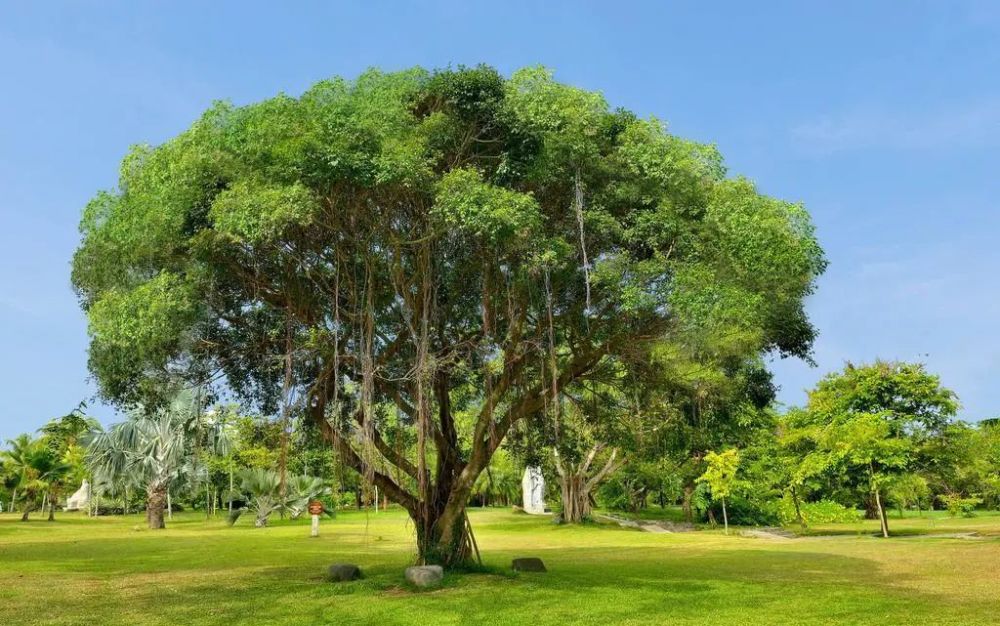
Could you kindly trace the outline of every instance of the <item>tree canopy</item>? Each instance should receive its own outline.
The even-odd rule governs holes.
[[[768,350],[807,358],[815,332],[802,307],[825,263],[805,208],[760,194],[749,180],[728,177],[716,148],[670,135],[663,123],[611,107],[600,94],[558,83],[545,68],[524,68],[507,79],[488,66],[437,71],[366,72],[354,80],[323,80],[297,98],[283,95],[248,106],[217,103],[182,134],[158,146],[135,146],[123,161],[117,188],[97,194],[84,211],[72,279],[89,318],[90,366],[104,397],[119,404],[156,403],[159,391],[180,379],[228,390],[268,411],[291,407],[309,414],[344,460],[412,513],[422,557],[450,564],[463,557],[463,508],[476,479],[511,429],[523,420],[557,418],[561,390],[608,372],[646,362],[654,346],[670,340],[695,357],[739,360]],[[392,442],[390,423],[416,430],[416,453],[408,455]],[[455,423],[458,410],[473,415],[468,424]]]

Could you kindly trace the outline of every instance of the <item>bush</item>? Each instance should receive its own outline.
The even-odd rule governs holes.
[[[842,523],[857,522],[862,514],[853,508],[849,508],[830,500],[822,500],[814,502],[800,502],[800,510],[805,524]],[[780,501],[778,509],[780,520],[783,525],[792,525],[798,523],[794,503],[790,496],[785,496]]]
[[[983,503],[982,498],[976,497],[963,497],[957,494],[942,495],[937,498],[944,504],[951,516],[954,517],[961,513],[963,517],[975,517],[975,507]]]
[[[726,499],[726,507],[729,523],[733,525],[752,526],[772,526],[778,523],[779,517],[777,502],[773,500],[765,500],[745,497],[740,495],[734,495]],[[722,521],[722,511],[721,502],[713,501],[710,507],[717,521]]]

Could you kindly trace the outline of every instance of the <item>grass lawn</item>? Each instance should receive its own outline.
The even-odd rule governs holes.
[[[412,527],[401,512],[345,513],[323,523],[320,538],[309,538],[309,521],[278,522],[268,529],[252,529],[245,518],[234,528],[195,513],[177,514],[164,532],[145,531],[142,515],[91,519],[75,514],[58,514],[54,524],[40,519],[20,524],[16,515],[0,514],[0,624],[111,624],[529,624],[533,626],[591,624],[1000,624],[1000,515],[957,520],[940,514],[889,520],[893,529],[909,534],[979,532],[982,539],[908,536],[883,540],[865,534],[877,530],[872,523],[821,529],[847,533],[789,539],[747,538],[709,530],[675,534],[651,534],[609,526],[557,527],[545,519],[496,509],[469,512],[489,573],[448,575],[443,589],[420,593],[404,586],[402,571],[413,560]],[[367,578],[353,583],[332,584],[323,580],[326,566],[336,561],[360,564]],[[508,574],[507,567],[514,556],[542,556],[550,571],[546,574]]]

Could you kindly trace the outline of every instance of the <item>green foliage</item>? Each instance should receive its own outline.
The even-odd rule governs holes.
[[[823,499],[811,502],[800,502],[799,507],[803,522],[807,525],[835,523],[850,523],[860,521],[861,515],[858,510],[845,506],[835,501]],[[787,496],[779,501],[778,513],[781,524],[791,526],[800,522],[791,497]]]
[[[656,409],[627,422],[655,441],[634,447],[664,450],[669,436],[682,440],[692,462],[685,470],[686,487],[703,471],[701,453],[738,444],[738,432],[771,419],[760,411],[774,391],[759,359],[768,350],[807,358],[815,334],[802,308],[826,262],[803,208],[765,196],[744,179],[728,179],[716,148],[675,137],[661,122],[611,108],[602,95],[557,82],[544,68],[526,68],[506,78],[488,66],[442,70],[368,71],[351,81],[338,78],[319,82],[297,98],[284,95],[246,106],[216,104],[182,133],[158,146],[135,147],[123,160],[117,188],[99,193],[83,211],[81,244],[73,260],[73,284],[90,321],[90,367],[104,399],[122,406],[163,407],[170,385],[218,383],[252,411],[274,416],[285,397],[297,398],[296,423],[310,423],[337,451],[343,464],[362,473],[418,518],[461,505],[507,434],[552,416],[543,389],[611,403],[611,407],[576,411],[585,438],[615,434],[624,407],[645,407],[630,395],[654,398]],[[249,439],[231,456],[238,465],[273,468],[273,446]],[[649,415],[670,424],[654,435]],[[430,470],[430,480],[416,479],[418,466]]]
[[[900,511],[915,506],[922,510],[930,508],[931,502],[931,489],[925,477],[915,473],[895,476],[888,484],[886,492],[887,501],[892,505],[896,506]]]
[[[523,244],[529,241],[533,231],[541,226],[541,217],[537,203],[532,196],[485,183],[478,171],[470,169],[456,169],[443,176],[439,184],[432,214],[442,221],[443,225],[481,238],[485,242],[495,245],[503,243]]]
[[[737,483],[737,473],[740,463],[740,455],[738,449],[730,449],[718,453],[710,451],[705,458],[707,465],[706,470],[698,480],[709,486],[713,498],[724,498],[730,495]]]
[[[244,508],[234,510],[228,519],[230,525],[235,523],[243,511],[249,511],[254,515],[256,527],[266,527],[272,514],[279,512],[288,512],[294,520],[306,511],[310,501],[326,497],[333,492],[323,479],[311,476],[290,476],[283,488],[280,473],[271,470],[258,468],[248,468],[240,472],[241,490],[250,496]]]
[[[86,462],[97,482],[109,485],[116,491],[123,490],[127,487],[142,490],[166,490],[172,481],[192,478],[193,463],[199,431],[196,424],[201,417],[200,407],[191,395],[178,392],[169,406],[156,409],[137,409],[124,421],[112,425],[106,430],[97,431],[88,442]]]
[[[299,183],[287,186],[269,186],[249,181],[241,181],[221,192],[215,199],[209,212],[218,232],[228,234],[236,241],[244,240],[258,244],[270,238],[280,237],[289,227],[307,228],[319,211],[317,201],[306,187]]]
[[[963,497],[957,494],[947,494],[939,496],[939,498],[945,506],[951,516],[956,516],[960,514],[964,517],[975,517],[975,508],[983,502],[982,498],[976,497]]]
[[[858,367],[849,364],[841,374],[832,374],[823,379],[809,397],[807,410],[789,412],[782,440],[787,449],[795,451],[798,463],[791,481],[800,484],[822,475],[855,469],[865,470],[871,489],[882,489],[892,478],[906,472],[918,451],[933,435],[940,433],[958,407],[953,392],[941,387],[937,377],[926,373],[921,365],[878,362],[869,366]]]

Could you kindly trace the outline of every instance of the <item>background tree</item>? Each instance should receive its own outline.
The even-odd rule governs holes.
[[[842,372],[833,373],[821,380],[810,394],[806,410],[790,414],[788,438],[795,442],[800,454],[799,477],[839,474],[844,482],[861,478],[880,521],[882,535],[887,537],[889,533],[884,503],[885,487],[911,470],[920,450],[944,430],[958,409],[957,400],[953,392],[941,386],[938,377],[926,372],[923,365],[880,361],[859,367],[849,363]]]
[[[198,429],[191,424],[201,418],[199,407],[192,404],[191,397],[180,393],[169,406],[153,410],[135,411],[129,418],[95,434],[89,443],[87,461],[93,473],[103,481],[131,485],[145,491],[148,528],[161,529],[165,527],[164,510],[168,503],[170,485],[182,472],[194,453],[194,442]]]
[[[81,245],[74,258],[73,281],[90,320],[90,366],[106,399],[122,404],[156,402],[167,382],[179,377],[204,385],[220,371],[228,388],[270,415],[281,406],[306,411],[346,464],[406,509],[414,520],[420,561],[457,565],[470,554],[464,510],[477,479],[515,424],[545,416],[563,390],[611,362],[642,362],[657,342],[725,319],[758,349],[805,356],[814,334],[801,305],[825,264],[804,208],[760,195],[750,181],[726,178],[716,149],[669,135],[662,123],[610,108],[602,96],[558,83],[542,68],[520,70],[507,80],[490,67],[439,71],[367,72],[355,80],[323,80],[298,98],[283,96],[244,107],[215,105],[186,132],[156,148],[140,145],[123,160],[118,189],[97,194],[83,212]],[[385,414],[377,408],[392,403],[417,441],[412,453],[390,445]],[[475,412],[472,428],[459,434],[454,417],[461,411]]]
[[[5,471],[9,474],[12,493],[10,505],[10,510],[14,512],[18,499],[18,489],[24,497],[24,485],[27,484],[31,452],[38,444],[27,434],[23,433],[15,438],[7,440],[8,449],[3,451],[5,466]]]
[[[705,458],[707,467],[705,472],[698,480],[708,485],[711,490],[712,499],[717,499],[721,501],[725,533],[728,534],[728,514],[726,508],[726,498],[732,493],[737,481],[737,472],[740,462],[739,451],[734,448],[719,453],[709,452]]]
[[[99,422],[94,418],[87,415],[85,411],[87,407],[86,402],[82,402],[67,414],[48,421],[39,431],[44,444],[55,454],[66,467],[60,470],[62,475],[56,486],[58,491],[57,497],[62,495],[63,490],[68,487],[81,485],[83,480],[89,478],[93,481],[87,470],[85,462],[85,443],[91,434],[101,427]],[[50,507],[50,518],[54,512]],[[94,489],[91,485],[91,496]]]

